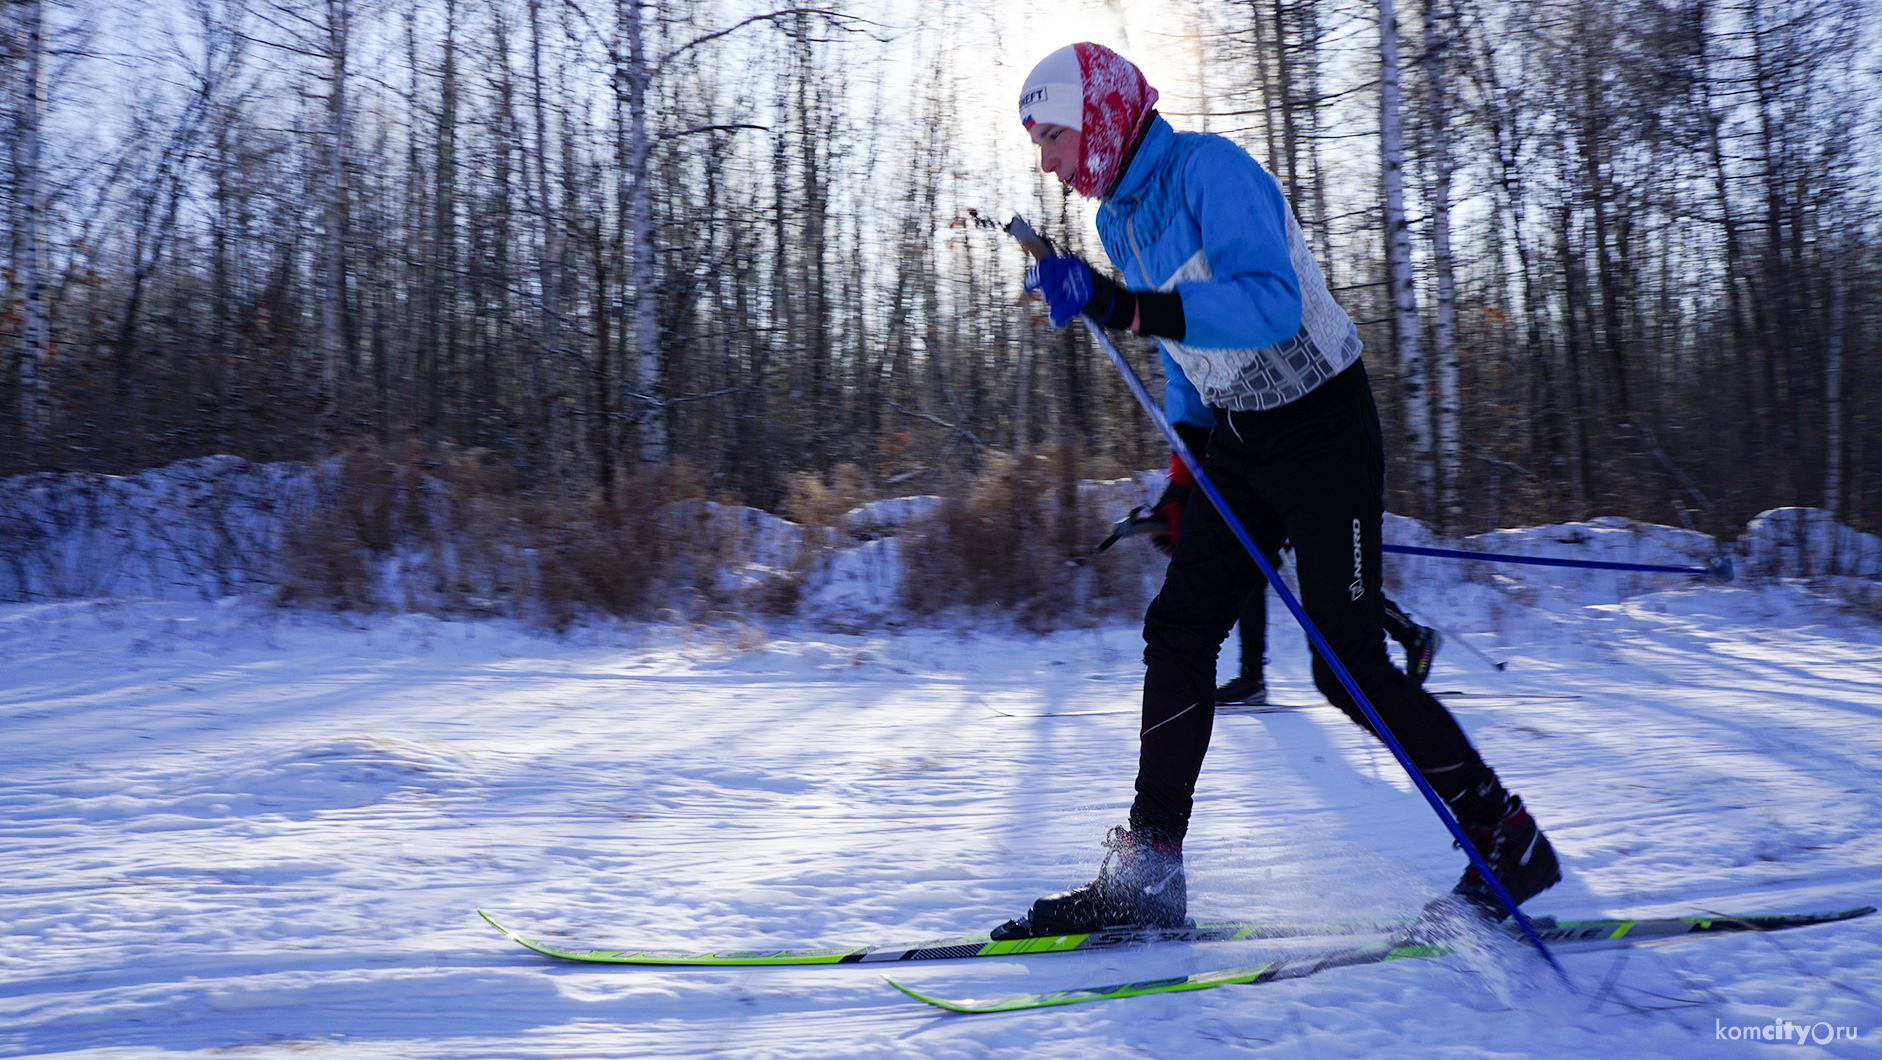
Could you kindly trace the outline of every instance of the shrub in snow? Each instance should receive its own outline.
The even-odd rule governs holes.
[[[799,473],[791,476],[781,510],[785,517],[801,526],[837,528],[842,525],[846,513],[858,505],[868,488],[864,474],[856,465],[847,463],[838,466],[827,478],[813,473]]]
[[[931,515],[902,534],[902,604],[916,614],[931,615],[954,608],[993,608],[1031,629],[1045,630],[1137,613],[1147,601],[1151,575],[1162,571],[1164,558],[1144,542],[1132,541],[1101,554],[1094,551],[1113,521],[1142,500],[1142,485],[1135,479],[1078,483],[1068,490],[1062,465],[1054,459],[1036,456],[995,456],[975,480],[942,499]]]
[[[589,499],[520,489],[484,453],[447,448],[363,445],[322,463],[317,479],[320,504],[287,530],[273,600],[283,606],[507,616],[541,620],[559,628],[586,614],[629,614],[650,606],[673,546],[670,539],[649,531],[641,512],[625,513]],[[658,482],[629,482],[622,495],[648,498]]]
[[[214,597],[265,591],[280,606],[510,616],[562,627],[585,616],[796,614],[829,626],[864,628],[960,610],[1041,630],[1137,616],[1159,583],[1166,560],[1141,537],[1095,552],[1112,522],[1161,492],[1163,473],[1067,485],[1063,465],[1044,457],[1001,457],[948,494],[853,503],[864,489],[859,472],[797,478],[787,503],[800,520],[672,492],[699,477],[669,471],[624,483],[618,494],[637,500],[633,511],[577,496],[519,488],[488,455],[444,447],[363,445],[318,464],[254,464],[229,456],[190,460],[135,475],[35,474],[0,480],[0,600],[112,597]],[[1695,584],[1691,575],[1512,565],[1394,554],[1386,556],[1386,583],[1408,607],[1479,618],[1509,604],[1573,607],[1614,603],[1640,593]],[[1882,538],[1852,531],[1816,509],[1787,508],[1760,514],[1737,541],[1739,573],[1751,579],[1812,577],[1861,613],[1882,614]],[[1492,531],[1463,540],[1462,548],[1528,556],[1702,567],[1720,551],[1713,539],[1691,531],[1606,516],[1589,522]],[[1384,539],[1392,544],[1452,546],[1416,520],[1387,514]]]

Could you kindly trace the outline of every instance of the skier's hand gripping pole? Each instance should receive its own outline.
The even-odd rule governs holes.
[[[1381,739],[1413,781],[1531,943],[1564,980],[1569,982],[1567,973],[1508,892],[1485,857],[1464,832],[1454,814],[1425,779],[1290,590],[1286,586],[1228,505],[1134,370],[1096,320],[1081,313],[1080,320],[1195,479],[1196,485],[1207,497],[1307,635],[1316,653],[1324,660],[1361,709]],[[1017,214],[1005,228],[1035,259],[1050,256],[1053,247]]]

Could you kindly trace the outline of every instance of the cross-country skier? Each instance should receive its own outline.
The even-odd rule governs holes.
[[[1216,705],[1261,705],[1267,702],[1265,675],[1266,653],[1266,579],[1256,570],[1256,581],[1237,616],[1239,650],[1237,675],[1216,689]],[[1179,364],[1159,346],[1165,377],[1163,411],[1195,458],[1203,459],[1215,419],[1214,411],[1205,404]],[[1436,629],[1417,624],[1405,610],[1389,597],[1381,596],[1385,632],[1403,646],[1406,678],[1414,685],[1423,685],[1443,639]],[[1171,553],[1193,493],[1195,483],[1186,465],[1173,452],[1164,490],[1150,507],[1148,516],[1160,524],[1149,532],[1152,543],[1167,555]],[[1280,546],[1256,540],[1272,568],[1281,566]]]
[[[1245,151],[1221,136],[1177,132],[1153,110],[1157,95],[1133,64],[1103,46],[1081,42],[1050,54],[1029,74],[1020,97],[1020,118],[1040,152],[1040,167],[1101,205],[1096,218],[1105,250],[1125,279],[1121,286],[1074,256],[1052,256],[1036,264],[1027,284],[1044,295],[1055,327],[1085,313],[1107,327],[1157,337],[1216,414],[1204,467],[1254,541],[1292,541],[1303,607],[1384,721],[1519,903],[1560,880],[1556,855],[1519,798],[1507,792],[1442,704],[1391,666],[1382,636],[1381,553],[1384,460],[1380,428],[1355,326],[1331,296],[1275,179]],[[1027,913],[994,931],[998,938],[1082,932],[1113,924],[1177,926],[1187,917],[1182,845],[1212,728],[1216,655],[1257,577],[1257,568],[1211,504],[1185,515],[1162,588],[1145,613],[1146,664],[1136,794],[1127,826],[1112,829],[1098,877],[1088,885],[1038,899]],[[1473,865],[1452,889],[1456,899],[1493,917],[1507,915]],[[1362,726],[1367,720],[1322,658],[1314,658],[1314,677],[1320,691]]]

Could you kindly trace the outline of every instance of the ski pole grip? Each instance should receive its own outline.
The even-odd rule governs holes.
[[[1023,248],[1036,259],[1043,259],[1052,255],[1053,249],[1050,243],[1036,232],[1021,216],[1016,214],[1005,227],[1005,231],[1019,241]]]

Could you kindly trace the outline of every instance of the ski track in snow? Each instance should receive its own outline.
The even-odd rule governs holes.
[[[507,943],[474,914],[482,905],[526,934],[595,944],[747,947],[900,941],[981,931],[1095,870],[1102,830],[1124,818],[1134,769],[1139,637],[1128,625],[1039,637],[929,628],[878,636],[666,626],[586,629],[556,639],[507,623],[278,614],[241,603],[87,601],[0,606],[0,1056],[690,1057],[1488,1057],[1882,1055],[1882,916],[1824,928],[1565,957],[1573,993],[1521,948],[1328,973],[1294,982],[987,1017],[944,1016],[891,991],[874,968],[725,969],[597,967],[555,962]],[[1580,699],[1454,698],[1451,706],[1513,789],[1524,795],[1564,856],[1568,879],[1529,907],[1559,917],[1837,909],[1882,899],[1882,629],[1789,585],[1616,591],[1607,604],[1510,603],[1479,584],[1400,594],[1402,600],[1511,665],[1495,673],[1454,644],[1442,654],[1431,687],[1485,693],[1571,693]],[[1323,703],[1290,712],[1219,719],[1188,845],[1192,914],[1209,917],[1404,916],[1453,881],[1464,861],[1386,752]],[[1315,943],[1231,943],[1054,957],[901,966],[898,978],[945,996],[982,996],[1108,984],[1256,962]],[[1269,679],[1283,702],[1315,704],[1302,641],[1275,607]],[[1718,1029],[1779,1021],[1855,1028],[1858,1038],[1827,1045],[1716,1040]]]

